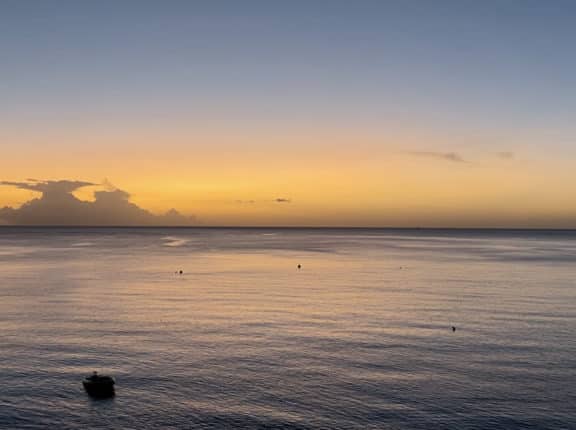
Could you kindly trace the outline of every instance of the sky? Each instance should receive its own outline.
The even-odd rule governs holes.
[[[117,208],[133,205],[162,223],[164,214],[175,207],[179,215],[202,225],[576,228],[576,168],[576,58],[574,54],[576,3],[568,0],[431,1],[403,0],[186,1],[108,0],[0,0],[0,182],[0,208],[5,207],[0,223],[19,223],[22,218],[42,220],[46,192],[31,188],[30,177],[42,184],[79,182],[91,184],[62,192],[94,209],[113,191]],[[73,224],[101,220],[80,210]]]

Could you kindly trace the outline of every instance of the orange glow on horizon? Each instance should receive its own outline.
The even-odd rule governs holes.
[[[490,151],[462,152],[472,162],[459,162],[416,155],[405,148],[415,151],[436,147],[453,137],[440,134],[428,136],[418,135],[408,130],[396,130],[387,134],[374,130],[357,133],[357,140],[351,130],[337,134],[321,130],[304,129],[285,134],[250,130],[239,136],[212,130],[185,133],[181,130],[162,136],[158,129],[92,135],[73,130],[67,133],[52,131],[42,135],[30,132],[4,131],[5,137],[22,143],[14,146],[6,153],[11,162],[3,166],[2,180],[21,180],[29,176],[44,179],[77,179],[100,182],[105,178],[132,195],[133,202],[158,214],[174,208],[185,214],[196,215],[204,225],[441,226],[501,226],[521,224],[567,223],[576,211],[576,203],[565,201],[576,176],[566,163],[539,159],[526,152],[523,160],[499,160]],[[0,190],[0,206],[18,206],[39,194],[3,186]],[[75,193],[83,200],[90,200],[93,190],[86,188]],[[277,198],[291,199],[291,203],[274,203]],[[32,145],[35,149],[34,157],[29,156]]]

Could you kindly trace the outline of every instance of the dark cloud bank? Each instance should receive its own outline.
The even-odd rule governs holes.
[[[94,201],[83,201],[71,194],[82,187],[102,185],[88,182],[64,180],[52,181],[40,181],[31,179],[24,182],[0,181],[0,185],[9,186],[41,193],[41,197],[32,199],[18,208],[6,207],[0,209],[0,224],[17,225],[49,225],[118,226],[183,226],[196,224],[195,218],[182,215],[173,209],[162,215],[156,215],[130,202],[130,194],[122,190],[113,188],[108,185],[109,191],[94,191]]]

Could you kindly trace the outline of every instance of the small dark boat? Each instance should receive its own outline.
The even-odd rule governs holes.
[[[85,390],[90,396],[102,398],[114,396],[115,392],[114,386],[115,382],[114,378],[107,376],[100,376],[97,372],[93,372],[91,376],[85,378],[82,382]]]

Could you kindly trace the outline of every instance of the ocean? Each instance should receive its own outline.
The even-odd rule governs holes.
[[[0,429],[576,429],[576,232],[562,231],[327,229],[1,228],[0,233]],[[83,390],[81,380],[94,370],[116,377],[116,397],[93,400]]]

